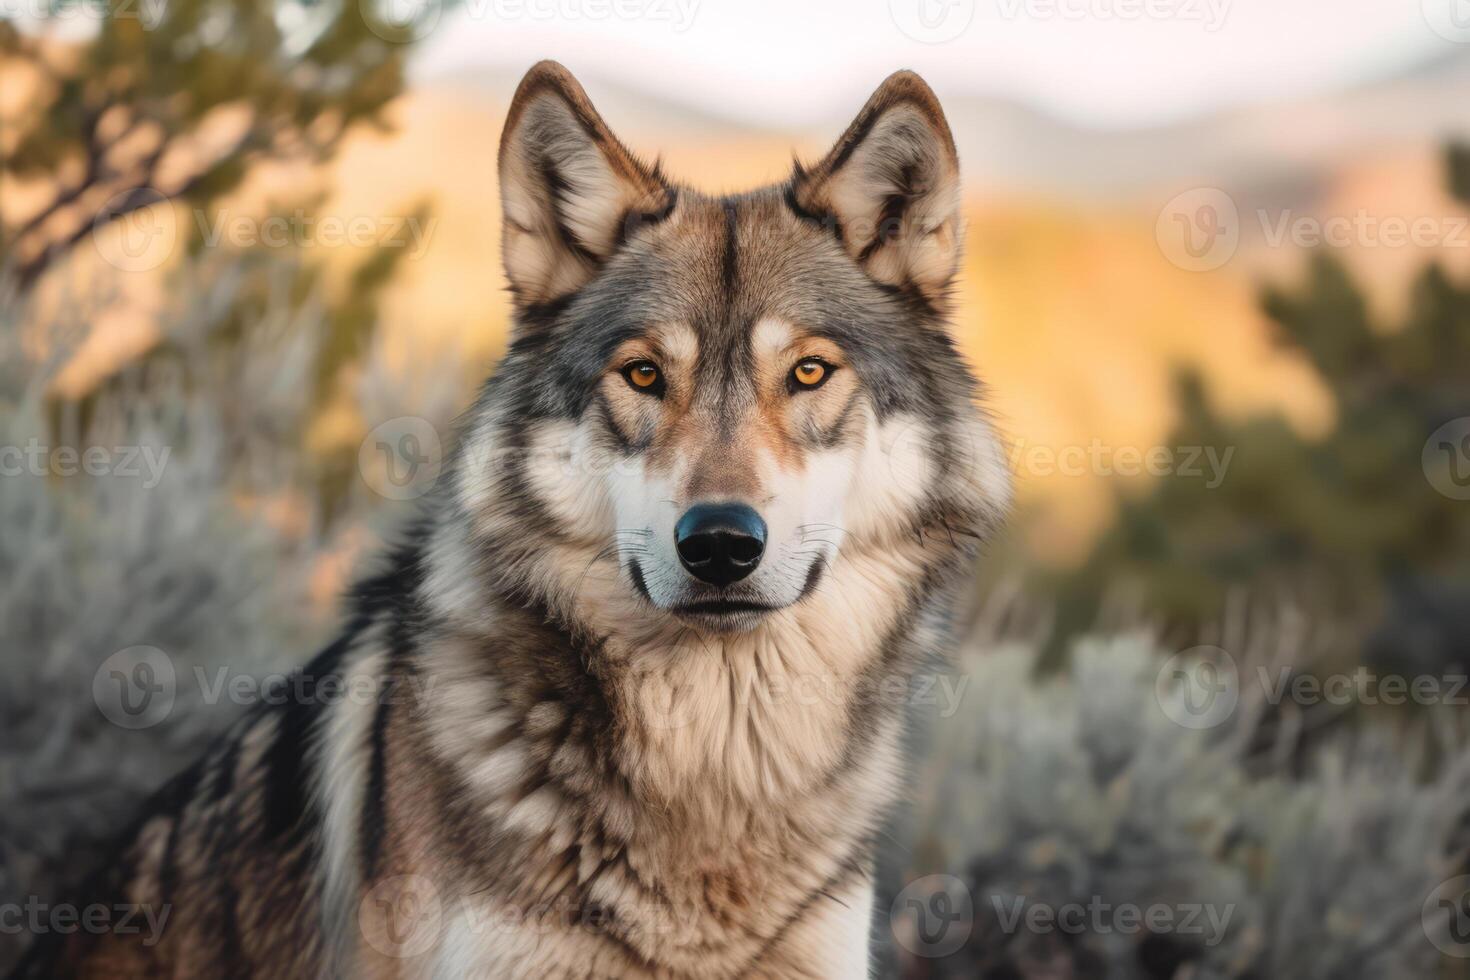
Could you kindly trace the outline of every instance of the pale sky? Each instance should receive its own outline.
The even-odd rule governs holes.
[[[1242,102],[1307,94],[1377,76],[1457,48],[1470,52],[1470,0],[847,0],[462,0],[462,7],[446,13],[423,40],[413,69],[420,80],[480,67],[515,73],[541,57],[556,57],[577,72],[732,116],[792,127],[848,112],[887,72],[903,66],[921,71],[944,96],[1005,95],[1087,126],[1142,126]],[[441,0],[387,0],[398,4],[435,4]]]

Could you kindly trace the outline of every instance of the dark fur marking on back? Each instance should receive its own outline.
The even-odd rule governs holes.
[[[351,630],[325,649],[304,668],[283,680],[271,698],[283,702],[275,714],[278,720],[276,732],[262,759],[261,770],[264,774],[264,837],[283,842],[312,835],[306,833],[308,812],[314,810],[309,789],[314,779],[308,763],[317,738],[317,725],[323,714],[318,687],[325,677],[340,677],[341,662],[358,637],[358,630]]]
[[[370,744],[369,769],[359,822],[360,857],[362,865],[362,880],[374,881],[387,827],[386,808],[387,786],[386,763],[387,735],[391,717],[391,710],[397,689],[397,679],[390,666],[386,674],[369,736]]]
[[[220,965],[226,978],[242,978],[254,976],[256,972],[253,959],[243,944],[240,928],[238,907],[239,901],[238,893],[227,874],[219,874],[217,896],[221,907],[221,926],[220,931],[221,953]]]
[[[185,831],[185,814],[190,802],[195,798],[205,773],[206,767],[202,762],[184,771],[170,786],[171,803],[170,808],[174,814],[165,846],[160,859],[158,873],[160,893],[166,895],[174,894],[178,878],[178,853],[179,839]]]
[[[376,594],[380,608],[386,608],[389,623],[386,662],[379,678],[378,700],[369,737],[369,765],[358,829],[363,880],[371,880],[376,876],[377,866],[387,831],[387,779],[386,752],[393,705],[406,689],[399,684],[403,674],[413,672],[417,649],[413,639],[416,629],[426,617],[417,598],[423,579],[420,551],[408,545],[398,551],[389,570],[366,584],[358,593],[359,602]],[[422,538],[425,532],[416,528],[412,537]]]
[[[214,777],[210,783],[209,798],[211,802],[218,803],[228,798],[233,789],[240,750],[240,735],[231,738],[225,746],[221,755],[215,763]],[[244,729],[239,730],[243,733]]]

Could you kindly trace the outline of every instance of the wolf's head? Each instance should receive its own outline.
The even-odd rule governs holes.
[[[1008,482],[1001,454],[974,401],[977,386],[944,328],[947,293],[959,259],[961,225],[956,148],[935,96],[920,78],[904,71],[887,78],[827,156],[780,185],[734,196],[710,197],[674,183],[618,141],[567,70],[545,61],[526,74],[509,110],[499,154],[504,260],[517,311],[510,351],[470,419],[455,490],[500,584],[604,630],[641,621],[693,627],[700,633],[743,631],[804,605],[842,572],[900,595],[943,566],[955,567],[1005,506]]]

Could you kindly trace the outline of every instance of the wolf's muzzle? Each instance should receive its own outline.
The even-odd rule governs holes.
[[[684,568],[701,581],[721,588],[749,576],[759,564],[764,550],[766,531],[765,523],[751,507],[738,504],[700,504],[692,507],[680,518],[675,527],[676,548]]]

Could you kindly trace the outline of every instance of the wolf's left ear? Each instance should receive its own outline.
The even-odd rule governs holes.
[[[658,220],[671,210],[675,196],[658,171],[637,159],[612,133],[573,76],[557,62],[543,61],[534,66],[521,81],[509,109],[497,157],[502,205],[502,257],[515,300],[522,307],[555,300],[583,286],[622,243],[630,225]]]
[[[958,157],[953,138],[936,95],[916,73],[901,70],[885,79],[826,157],[812,168],[798,167],[791,186],[790,201],[799,214],[833,224],[840,242],[874,279],[894,286],[914,288],[931,301],[940,298],[957,269],[961,243]]]

